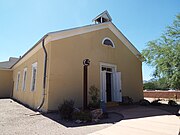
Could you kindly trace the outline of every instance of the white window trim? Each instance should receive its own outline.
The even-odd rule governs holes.
[[[108,63],[100,62],[100,72],[102,72],[101,68],[102,70],[102,66],[103,67],[113,68],[112,72],[117,72],[117,65]]]
[[[16,90],[18,91],[20,80],[20,75],[21,77],[20,72],[19,70],[17,74],[16,85]]]
[[[113,45],[113,46],[114,47],[110,46],[109,47],[115,48],[115,44],[114,43],[109,37],[105,37],[102,41],[102,45],[104,46],[108,46],[104,44],[104,41],[107,39],[111,41]]]
[[[32,64],[32,68],[31,79],[31,85],[30,89],[31,91],[35,91],[36,90],[36,86],[37,74],[37,62],[36,62]],[[33,88],[33,69],[36,68],[35,80],[34,89]]]
[[[23,73],[22,88],[22,90],[25,91],[26,90],[26,86],[27,76],[27,68],[24,68]],[[25,73],[26,71],[26,75],[25,77]]]

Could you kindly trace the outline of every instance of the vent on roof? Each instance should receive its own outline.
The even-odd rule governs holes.
[[[112,21],[112,19],[107,10],[103,12],[93,19],[92,21],[95,22],[96,25],[98,22],[98,24],[101,23],[108,22]]]

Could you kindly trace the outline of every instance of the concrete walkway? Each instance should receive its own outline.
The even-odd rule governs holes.
[[[144,107],[139,107],[135,108],[122,110],[115,110],[117,111],[125,116],[124,120],[118,122],[112,126],[90,134],[88,135],[177,135],[179,134],[180,126],[180,120],[177,116],[173,115],[171,115],[167,112],[162,110]]]
[[[110,113],[114,117],[111,122],[103,122],[102,124],[82,126],[76,126],[70,125],[74,123],[65,122],[60,119],[59,115],[55,114],[42,115],[33,111],[10,99],[0,99],[0,135],[41,135],[84,135],[88,134],[95,135],[132,135],[130,134],[137,135],[178,135],[179,132],[180,122],[179,118],[174,115],[170,115],[168,112],[157,109],[135,105],[129,106],[121,106],[113,108],[108,109],[108,111],[117,112],[116,114]],[[117,113],[120,113],[124,115],[124,120],[121,121],[116,119],[118,117]],[[114,124],[112,123],[117,122]],[[122,116],[119,117],[122,118]]]

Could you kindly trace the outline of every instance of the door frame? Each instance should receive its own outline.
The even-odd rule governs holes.
[[[102,87],[103,86],[103,81],[102,80],[103,78],[102,77],[101,74],[103,71],[102,71],[102,67],[107,67],[107,68],[111,68],[112,69],[112,72],[111,73],[114,73],[117,72],[117,65],[114,64],[110,64],[110,63],[104,63],[104,62],[100,62],[100,98],[101,100],[105,100],[105,102],[107,102],[107,97],[105,99],[103,99],[103,88]],[[114,97],[112,97],[112,101],[114,99]],[[113,89],[111,89],[111,93]],[[109,72],[107,71],[107,72]],[[113,84],[113,83],[112,83]],[[107,95],[106,96],[107,96]]]

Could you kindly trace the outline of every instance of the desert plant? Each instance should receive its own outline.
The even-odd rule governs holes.
[[[139,105],[145,106],[150,105],[150,102],[149,101],[145,99],[141,99],[139,102]]]
[[[90,87],[89,92],[89,93],[91,100],[89,103],[89,107],[92,108],[99,108],[100,107],[100,103],[99,94],[100,90],[93,85],[93,86]]]
[[[65,100],[63,104],[59,107],[59,112],[62,119],[67,119],[68,120],[72,119],[72,115],[74,108],[74,101],[72,100]]]
[[[178,102],[176,102],[173,100],[169,100],[168,103],[168,105],[173,106],[179,105],[176,103]]]
[[[88,107],[91,109],[96,109],[100,108],[100,101],[96,102],[91,102],[90,100]]]
[[[151,104],[157,106],[161,105],[162,104],[158,101],[162,101],[159,99],[152,101]]]
[[[72,117],[73,120],[79,120],[85,122],[83,121],[90,122],[92,121],[92,116],[90,112],[91,111],[81,111],[79,112],[73,112]]]
[[[128,96],[123,96],[122,99],[122,103],[125,104],[130,105],[128,104],[133,104],[133,99]]]

